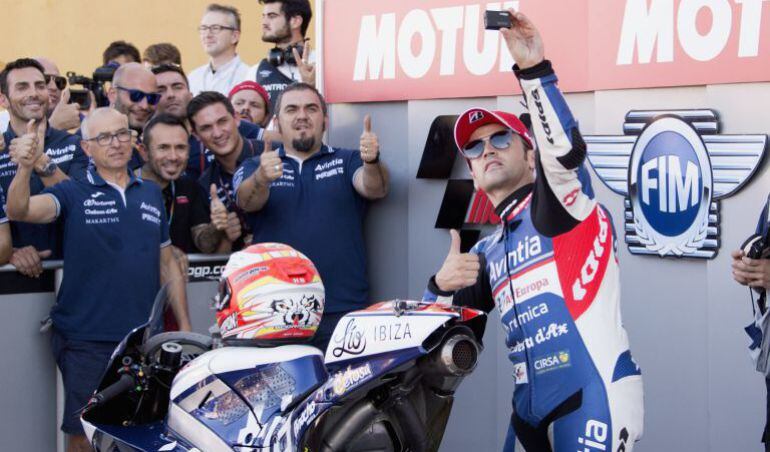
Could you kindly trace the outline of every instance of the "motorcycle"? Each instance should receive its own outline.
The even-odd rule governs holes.
[[[158,294],[148,323],[131,331],[115,350],[101,382],[80,419],[95,451],[253,452],[262,451],[437,451],[444,433],[456,391],[461,381],[475,369],[487,316],[474,309],[402,300],[386,301],[346,315],[338,322],[325,356],[316,348],[304,345],[285,345],[267,348],[222,345],[216,336],[185,332],[162,332],[167,293],[164,287]]]

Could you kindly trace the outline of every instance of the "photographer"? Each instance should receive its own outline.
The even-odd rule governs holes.
[[[770,287],[770,196],[760,215],[755,234],[762,238],[756,251],[762,256],[758,258],[748,257],[744,250],[736,250],[732,252],[732,272],[734,280],[742,285],[749,287],[758,293],[760,297],[758,304],[762,315],[766,310],[766,295]],[[770,452],[770,425],[766,422],[762,440],[765,445],[765,450]],[[767,420],[770,420],[770,378],[766,377],[767,397]],[[763,333],[767,335],[768,331],[761,331],[755,323],[746,328],[748,333],[753,326],[761,341]]]
[[[308,0],[260,0],[260,4],[264,5],[262,16],[262,41],[275,44],[274,48],[270,50],[268,57],[249,69],[244,80],[255,81],[265,88],[269,94],[271,104],[270,111],[274,111],[278,97],[289,84],[300,82],[315,86],[315,56],[305,38],[312,15],[310,4]]]

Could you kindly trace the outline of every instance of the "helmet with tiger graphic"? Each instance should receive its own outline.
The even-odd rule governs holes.
[[[290,246],[279,243],[262,243],[250,246],[231,255],[220,279],[219,290],[214,300],[217,312],[216,318],[224,344],[232,345],[272,346],[285,344],[306,342],[312,338],[318,328],[324,309],[325,291],[320,275],[312,262],[304,255]]]

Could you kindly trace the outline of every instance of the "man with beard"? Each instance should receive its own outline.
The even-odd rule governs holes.
[[[249,67],[239,58],[236,49],[240,38],[241,28],[241,21],[240,14],[235,7],[216,4],[209,4],[206,9],[198,29],[202,45],[209,58],[208,63],[195,69],[189,74],[190,88],[191,92],[196,95],[204,91],[217,91],[224,95],[236,84],[245,77]]]
[[[271,105],[271,111],[275,111],[276,101],[281,92],[289,85],[300,81],[315,86],[315,57],[305,39],[312,15],[310,4],[308,0],[260,0],[260,4],[264,4],[262,16],[262,41],[275,44],[268,56],[256,65],[251,67],[246,75],[245,80],[255,81],[265,88],[269,94]]]
[[[93,162],[84,178],[68,180],[48,188],[41,194],[30,197],[29,184],[34,162],[42,153],[42,131],[31,123],[17,153],[18,169],[9,190],[7,212],[12,220],[40,223],[59,221],[64,225],[64,265],[66,269],[51,315],[53,326],[51,341],[54,356],[63,378],[65,397],[64,416],[61,429],[69,435],[68,451],[91,450],[79,419],[79,412],[93,393],[116,345],[130,331],[146,321],[161,284],[168,283],[171,305],[182,330],[190,331],[184,281],[169,246],[168,225],[160,189],[154,184],[133,176],[126,168],[131,155],[131,139],[134,132],[128,128],[127,118],[113,109],[99,107],[83,122],[83,147]]]
[[[233,182],[233,176],[237,169],[244,161],[262,153],[264,146],[262,141],[244,139],[238,131],[239,121],[231,104],[225,96],[217,92],[209,91],[200,94],[192,99],[188,106],[188,118],[197,137],[206,148],[212,152],[214,159],[198,180],[203,189],[208,192],[211,205],[211,219],[217,229],[226,233],[226,243],[220,252],[239,251],[248,241],[246,236],[250,233],[246,223],[244,214],[235,201]]]
[[[144,139],[139,148],[147,163],[137,172],[143,179],[153,181],[161,187],[170,228],[170,238],[177,255],[188,253],[214,253],[223,236],[209,222],[209,216],[205,194],[196,181],[183,175],[188,159],[189,147],[188,143],[189,133],[187,126],[182,119],[167,113],[158,113],[145,126],[143,135]]]
[[[323,318],[312,343],[324,350],[338,321],[346,313],[368,305],[368,285],[363,228],[363,221],[368,202],[385,197],[388,191],[388,173],[380,158],[378,138],[371,130],[371,119],[366,116],[360,142],[360,151],[330,148],[321,141],[328,124],[327,106],[321,94],[311,85],[299,83],[287,87],[280,96],[276,112],[278,126],[283,138],[282,146],[276,151],[266,150],[261,156],[248,160],[238,171],[235,180],[238,205],[248,213],[247,219],[253,234],[252,243],[267,242],[285,243],[301,251],[316,265],[326,288],[326,300]]]
[[[7,64],[0,74],[0,104],[8,110],[10,115],[9,127],[3,135],[6,152],[0,152],[0,186],[6,193],[18,168],[16,158],[19,146],[33,138],[26,133],[30,124],[44,136],[44,151],[35,162],[29,185],[32,194],[40,193],[45,187],[53,185],[68,178],[83,175],[88,164],[88,160],[80,146],[78,137],[49,126],[46,120],[49,98],[44,69],[36,60],[23,58]],[[42,272],[41,259],[60,256],[59,229],[53,225],[36,225],[12,221],[11,226],[14,250],[11,262],[22,274],[37,278]]]
[[[264,127],[267,127],[271,119],[269,95],[261,85],[256,82],[247,80],[238,84],[229,92],[228,97],[241,120]]]
[[[115,72],[112,83],[108,91],[108,96],[111,107],[127,116],[130,128],[140,134],[145,124],[154,113],[161,98],[158,89],[155,75],[139,63],[132,62],[121,65]],[[128,168],[133,170],[142,166],[145,163],[135,148]]]
[[[152,69],[157,81],[158,91],[161,95],[161,99],[157,107],[157,111],[167,113],[184,120],[189,130],[190,126],[187,116],[187,107],[193,95],[189,89],[188,79],[180,67],[173,65],[162,65]],[[205,169],[209,166],[214,157],[192,133],[189,139],[189,158],[185,174],[196,181]],[[238,124],[239,133],[246,139],[268,139],[276,141],[281,139],[279,133],[272,131],[267,131],[258,125],[242,120]]]

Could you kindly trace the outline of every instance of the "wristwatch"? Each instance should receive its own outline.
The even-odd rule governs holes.
[[[56,171],[58,167],[53,160],[49,160],[42,168],[35,170],[38,175],[42,177],[51,177]]]

